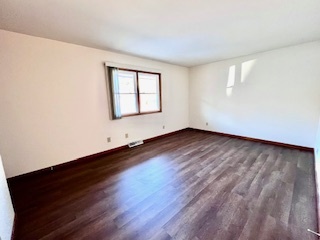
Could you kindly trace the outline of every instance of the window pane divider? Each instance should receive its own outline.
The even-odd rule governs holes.
[[[137,93],[138,108],[138,113],[141,114],[140,105],[140,100],[139,85],[139,75],[137,70],[136,73],[136,79]]]

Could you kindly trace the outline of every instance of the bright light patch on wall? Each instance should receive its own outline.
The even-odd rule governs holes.
[[[229,87],[233,87],[235,82],[235,70],[236,66],[234,65],[229,67],[229,72],[228,79],[227,88]]]
[[[241,66],[241,81],[242,83],[245,82],[245,81],[249,75],[256,62],[256,59],[248,61],[242,63]]]
[[[232,94],[232,89],[234,85],[235,81],[235,76],[236,66],[234,65],[229,67],[228,80],[226,90],[226,94],[229,98]]]
[[[227,96],[230,97],[232,94],[232,87],[228,88],[227,87],[226,92]]]

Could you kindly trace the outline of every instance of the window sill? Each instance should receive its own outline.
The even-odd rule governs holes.
[[[148,112],[138,113],[130,114],[122,115],[122,118],[127,117],[137,116],[141,115],[145,115],[157,113],[161,113],[163,111],[159,110],[161,111],[154,111]]]

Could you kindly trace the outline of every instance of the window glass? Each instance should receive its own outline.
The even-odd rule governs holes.
[[[121,114],[123,115],[127,115],[131,114],[138,113],[137,101],[137,97],[136,94],[120,94],[120,106]]]
[[[155,74],[153,74],[139,73],[139,92],[142,93],[158,93],[159,91],[159,75]]]
[[[119,93],[136,93],[136,74],[135,72],[123,71],[119,71],[118,77],[119,83]]]
[[[140,97],[140,111],[142,112],[146,112],[159,111],[160,109],[159,104],[159,100],[157,94],[141,94]]]

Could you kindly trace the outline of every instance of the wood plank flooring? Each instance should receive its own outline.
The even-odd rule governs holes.
[[[157,140],[135,148],[129,149],[82,163],[69,169],[57,170],[45,175],[9,182],[17,215],[16,239],[136,239],[147,240],[176,239],[211,240],[230,239],[249,240],[286,239],[309,240],[318,238],[305,230],[308,228],[317,230],[314,170],[313,154],[308,152],[189,130],[186,130],[172,136]]]

